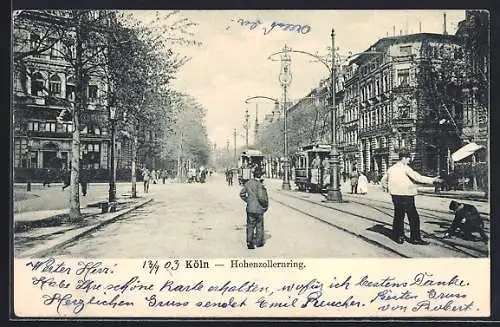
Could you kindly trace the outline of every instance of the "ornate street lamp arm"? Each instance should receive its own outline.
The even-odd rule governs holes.
[[[281,51],[271,54],[268,58],[269,60],[273,60],[273,61],[275,60],[271,58],[274,56],[280,54],[291,52],[295,53],[299,53],[311,56],[312,57],[313,57],[323,64],[328,70],[329,74],[331,72],[331,68],[329,64],[322,58],[318,56],[305,51],[297,50],[289,50],[287,51]]]
[[[270,100],[274,102],[279,102],[278,100],[270,97],[264,96],[252,96],[254,97],[250,97],[245,100],[246,105],[247,104],[250,103],[247,101],[254,99],[260,99],[258,98],[266,99]]]

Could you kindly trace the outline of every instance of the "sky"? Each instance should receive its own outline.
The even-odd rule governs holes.
[[[178,52],[190,56],[191,60],[182,67],[173,83],[173,87],[196,98],[207,109],[206,124],[210,140],[219,147],[225,147],[228,140],[233,148],[233,129],[237,129],[237,147],[245,143],[243,124],[245,111],[249,109],[250,123],[249,144],[253,142],[253,129],[257,105],[259,121],[272,111],[274,104],[266,100],[254,100],[249,104],[245,104],[245,98],[256,96],[265,96],[273,98],[281,98],[282,91],[278,78],[281,63],[267,59],[270,55],[279,51],[286,45],[294,50],[299,50],[324,55],[328,53],[327,46],[331,45],[330,30],[335,29],[335,46],[339,55],[347,56],[349,52],[358,53],[367,49],[380,38],[393,35],[393,26],[397,35],[419,33],[443,33],[443,14],[446,13],[447,29],[448,34],[454,34],[457,28],[458,22],[465,18],[465,10],[188,10],[179,12],[177,16],[189,18],[198,24],[193,30],[194,38],[202,42],[201,47],[183,48],[175,48]],[[292,100],[297,100],[306,95],[319,84],[320,80],[328,76],[329,72],[321,63],[313,62],[314,58],[299,54],[291,54],[292,81],[288,91],[288,97]],[[304,26],[302,33],[294,31],[286,31],[278,27],[270,28],[273,23],[298,24]],[[238,23],[238,19],[261,22],[253,30]],[[137,16],[146,19],[154,12],[142,12]]]

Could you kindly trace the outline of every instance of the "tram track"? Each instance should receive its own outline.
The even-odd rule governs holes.
[[[436,236],[432,233],[421,230],[422,235],[430,240],[433,245],[466,255],[466,256],[475,258],[488,256],[488,250],[484,250],[464,244],[458,244]],[[311,204],[322,207],[355,217],[362,220],[379,224],[379,225],[392,227],[392,225],[386,221],[361,215],[358,213],[343,209],[333,207],[333,206],[320,203],[294,195],[280,192],[281,195],[302,201]],[[273,200],[292,209],[300,212],[306,215],[359,238],[372,242],[372,240],[362,235],[353,232],[343,227],[310,214],[302,210],[289,205],[271,196]],[[349,198],[349,202],[363,205],[371,209],[382,213],[392,219],[392,208],[380,205],[381,206],[372,205],[358,201],[352,201]],[[426,213],[421,215],[422,217],[444,221],[449,221],[441,217]],[[400,252],[389,247],[379,242],[373,241],[379,244],[382,244],[384,248],[391,248],[390,252],[401,254]],[[403,254],[403,257],[409,257]],[[391,211],[385,211],[382,209],[389,210]],[[426,209],[427,212],[432,210]],[[380,202],[386,203],[382,201],[376,201]]]
[[[270,198],[274,201],[288,208],[298,212],[330,226],[339,230],[369,243],[379,248],[381,248],[387,251],[397,255],[403,258],[410,258],[404,254],[385,245],[375,240],[369,238],[365,236],[351,231],[343,227],[328,221],[317,216],[311,214],[287,204],[284,202],[276,199],[271,196]]]

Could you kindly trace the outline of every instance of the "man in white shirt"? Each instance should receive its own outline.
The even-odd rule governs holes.
[[[388,169],[387,173],[383,177],[381,181],[382,188],[388,191],[391,195],[394,206],[393,233],[394,240],[400,244],[404,243],[404,221],[405,213],[408,217],[410,228],[410,237],[409,242],[413,244],[422,245],[430,244],[421,238],[420,229],[420,222],[418,213],[415,206],[415,195],[417,195],[417,185],[414,183],[431,184],[443,181],[437,177],[427,177],[421,175],[408,166],[411,160],[411,155],[409,151],[404,150],[399,153],[400,160]]]

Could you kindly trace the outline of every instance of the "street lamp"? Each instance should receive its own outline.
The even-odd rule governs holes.
[[[116,201],[116,182],[115,159],[115,135],[116,113],[116,107],[110,106],[109,109],[109,117],[111,125],[111,138],[110,161],[109,184],[109,197],[108,202],[112,203]]]
[[[330,87],[332,102],[330,113],[331,117],[330,125],[331,137],[330,166],[330,183],[328,188],[327,199],[328,202],[342,202],[342,194],[340,188],[338,175],[339,161],[338,157],[339,155],[336,140],[336,124],[335,91],[335,36],[334,29],[331,30],[331,52],[332,62],[330,66],[324,59],[317,55],[304,51],[287,49],[282,51],[271,54],[268,59],[275,61],[272,56],[285,53],[298,53],[310,56],[322,63],[328,70],[330,75]],[[374,51],[372,50],[354,54],[349,53],[349,57],[347,59],[354,56],[364,54],[382,54],[382,52]]]

